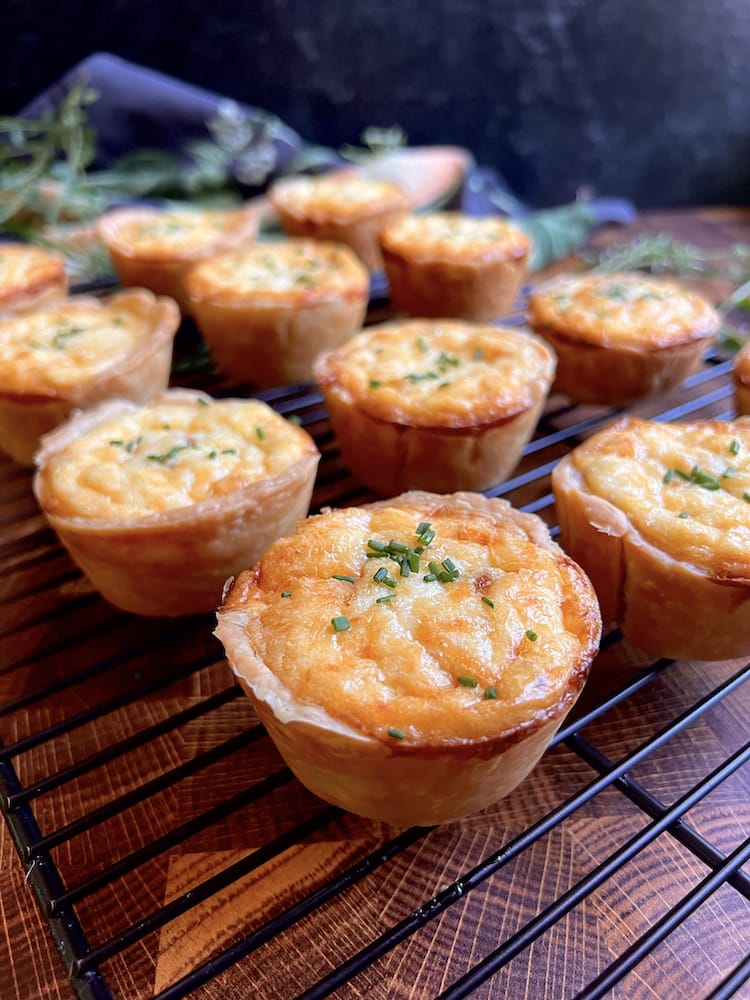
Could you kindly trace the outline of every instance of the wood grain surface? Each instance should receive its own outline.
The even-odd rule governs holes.
[[[206,1000],[291,1000],[331,974],[341,975],[335,997],[418,1000],[437,997],[499,950],[495,974],[475,985],[473,997],[520,1000],[573,998],[629,949],[646,941],[643,957],[604,995],[626,1000],[696,1000],[707,997],[750,953],[749,869],[718,886],[666,936],[658,927],[750,834],[750,770],[739,768],[688,810],[680,826],[647,838],[649,824],[747,743],[750,683],[732,690],[590,798],[586,789],[743,670],[744,662],[653,664],[622,641],[604,647],[576,712],[593,710],[629,681],[634,692],[584,727],[580,744],[573,738],[552,748],[520,788],[487,812],[432,830],[405,832],[339,812],[316,799],[293,779],[236,687],[211,631],[211,617],[166,622],[134,619],[100,600],[60,548],[32,499],[29,473],[0,458],[0,748],[14,746],[9,761],[22,794],[10,804],[14,824],[32,815],[39,856],[50,860],[64,914],[73,914],[113,997],[142,1000],[158,995],[228,948],[236,947],[227,966],[194,986],[191,996]],[[0,1000],[68,1000],[77,994],[34,894],[42,869],[18,857],[8,825],[0,820]],[[598,234],[596,243],[663,231],[712,249],[750,239],[750,210],[712,209],[647,215],[631,228]],[[322,413],[311,426],[326,456],[314,503],[353,502],[367,495],[344,471]],[[562,913],[565,894],[639,835],[644,844]],[[727,371],[706,377],[699,391],[714,393],[702,416],[731,413]],[[514,490],[515,504],[542,503],[549,482],[535,480]],[[551,418],[562,428],[584,414],[561,407]],[[379,951],[379,938],[398,932],[399,941]],[[659,399],[637,408],[646,415],[666,405]],[[80,976],[80,995],[100,994]],[[703,290],[719,297],[726,289],[715,282]],[[552,463],[566,448],[544,452]],[[526,458],[520,472],[541,460]]]

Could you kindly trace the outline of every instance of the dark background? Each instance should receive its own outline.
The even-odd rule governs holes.
[[[401,124],[412,143],[454,143],[471,148],[479,163],[496,168],[523,199],[536,206],[568,202],[582,186],[598,194],[630,197],[640,207],[750,202],[750,0],[487,0],[441,0],[419,3],[414,0],[247,0],[160,0],[56,1],[2,0],[2,112],[13,113],[77,62],[96,50],[108,51],[276,113],[308,141],[336,146],[357,140],[366,125]]]

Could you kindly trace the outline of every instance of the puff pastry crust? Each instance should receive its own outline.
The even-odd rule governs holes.
[[[166,387],[169,378],[173,340],[179,324],[179,312],[173,301],[164,297],[158,298],[145,289],[131,289],[104,299],[84,296],[60,300],[29,312],[4,317],[0,324],[0,446],[20,463],[31,464],[40,436],[55,428],[75,409],[82,409],[115,395],[142,403]]]
[[[424,215],[409,215],[388,226],[379,234],[392,305],[399,311],[415,316],[450,317],[478,321],[489,321],[502,316],[510,310],[526,274],[531,241],[519,228],[499,217],[472,217],[456,212],[437,212]]]
[[[369,274],[351,249],[343,245],[311,240],[293,239],[263,244],[213,258],[195,267],[185,281],[194,317],[219,367],[233,378],[267,386],[312,380],[314,361],[323,351],[337,347],[362,326],[369,297]]]
[[[292,236],[309,237],[343,243],[350,246],[371,272],[383,270],[383,262],[379,242],[379,235],[382,228],[407,212],[411,206],[410,198],[398,185],[389,180],[369,178],[345,172],[315,177],[301,176],[278,181],[268,190],[269,199],[278,213],[284,230]]]
[[[295,533],[276,542],[257,565],[237,577],[219,610],[217,631],[233,668],[289,766],[312,792],[355,813],[400,825],[440,823],[479,810],[506,794],[530,772],[579,694],[598,646],[601,625],[594,591],[582,570],[553,543],[541,519],[514,510],[507,501],[466,493],[444,496],[414,492],[364,507],[330,511],[302,522]],[[416,568],[405,575],[402,563],[411,560]]]
[[[15,312],[37,307],[67,293],[68,284],[64,259],[60,256],[37,247],[18,243],[0,243],[0,315],[7,312]]]
[[[412,320],[369,328],[318,360],[315,370],[344,459],[356,477],[380,495],[390,495],[416,487],[444,493],[462,489],[483,490],[503,480],[512,471],[535,428],[554,375],[555,361],[553,352],[544,341],[529,333],[456,321]]]
[[[232,399],[213,400],[204,393],[175,388],[161,394],[145,407],[115,399],[80,413],[44,439],[38,455],[34,489],[45,515],[72,556],[103,596],[119,607],[143,615],[177,615],[213,610],[218,606],[226,579],[260,557],[268,546],[307,513],[319,456],[311,437],[260,401]]]
[[[239,208],[228,210],[168,210],[144,206],[127,207],[113,210],[100,217],[96,231],[108,250],[119,279],[123,285],[145,287],[157,294],[171,296],[187,312],[188,304],[184,289],[184,278],[194,265],[219,253],[250,244],[254,241],[259,223],[259,209],[255,204],[250,203]]]
[[[555,388],[577,402],[610,405],[621,405],[656,392],[668,390],[683,381],[698,365],[702,351],[714,340],[720,325],[718,314],[708,302],[671,280],[647,277],[630,273],[563,275],[537,288],[529,297],[528,320],[534,330],[550,342],[559,357]]]
[[[595,435],[564,458],[553,471],[552,480],[564,549],[583,566],[596,588],[605,625],[619,624],[626,638],[651,655],[708,660],[723,659],[750,654],[750,420],[662,423],[625,418]]]

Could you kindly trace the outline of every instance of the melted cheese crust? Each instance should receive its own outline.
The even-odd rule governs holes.
[[[51,286],[59,285],[62,292],[65,287],[65,266],[63,258],[33,246],[9,243],[0,245],[0,306],[12,306],[16,299],[41,293]]]
[[[547,329],[560,336],[605,347],[616,346],[650,349],[664,348],[679,343],[715,337],[720,325],[717,313],[708,302],[672,281],[648,278],[628,273],[605,275],[579,275],[558,277],[531,294],[529,301],[529,318],[532,325],[540,331]]]
[[[48,511],[54,515],[93,518],[137,518],[163,511],[186,507],[226,496],[260,480],[280,474],[309,451],[309,437],[260,401],[235,399],[216,401],[202,395],[191,401],[159,401],[143,407],[132,406],[129,411],[98,424],[54,454],[45,470]]]
[[[408,198],[401,188],[391,181],[365,178],[359,175],[347,176],[298,177],[276,183],[269,192],[272,202],[280,208],[292,215],[313,221],[324,222],[329,219],[344,221],[357,219],[382,212],[389,209],[407,208],[409,204]]]
[[[443,259],[455,261],[481,261],[490,259],[523,257],[529,252],[531,241],[520,229],[503,219],[496,217],[472,217],[456,212],[436,212],[424,215],[409,215],[387,226],[381,233],[381,239],[384,249],[415,259]]]
[[[116,298],[110,303],[89,299],[82,303],[71,300],[3,320],[0,324],[0,383],[6,392],[10,389],[15,394],[48,395],[76,387],[80,383],[116,366],[131,354],[151,333],[151,325],[146,317],[118,305]]]
[[[680,562],[693,565],[713,576],[750,579],[750,421],[683,423],[659,423],[629,419],[605,429],[574,450],[571,457],[589,492],[606,500],[625,513],[631,525],[650,543]]]
[[[274,243],[265,243],[243,250],[218,256],[196,266],[186,280],[186,289],[191,297],[198,300],[219,300],[223,302],[264,299],[292,302],[302,300],[353,295],[360,298],[369,294],[369,279],[367,271],[348,247],[337,244],[311,240],[287,240]]]
[[[375,507],[337,510],[302,521],[296,533],[275,543],[252,572],[229,593],[223,612],[239,607],[248,612],[247,635],[257,654],[300,704],[322,706],[328,714],[361,733],[392,742],[394,728],[406,741],[433,744],[494,737],[557,704],[571,684],[571,674],[589,661],[599,637],[598,609],[589,584],[578,569],[527,516],[460,506],[451,498],[431,496],[431,503],[407,502],[410,495]],[[427,520],[435,534],[420,557],[419,571],[403,576],[397,563],[386,557],[367,558],[371,543],[418,545],[417,526]],[[459,572],[452,582],[425,579],[432,561],[441,565],[451,559]],[[350,627],[338,632],[332,622],[343,617]],[[374,579],[385,570],[396,587]]]
[[[245,236],[249,239],[255,230],[255,223],[251,216],[240,210],[203,210],[171,211],[148,208],[127,208],[111,212],[101,218],[99,225],[100,235],[106,244],[126,255],[157,260],[199,257],[217,248],[229,247]]]
[[[337,383],[371,417],[414,426],[464,428],[499,422],[523,411],[539,398],[536,389],[540,381],[551,382],[554,372],[554,353],[534,335],[513,330],[453,321],[414,321],[374,327],[359,334],[321,361],[317,374],[322,384]]]

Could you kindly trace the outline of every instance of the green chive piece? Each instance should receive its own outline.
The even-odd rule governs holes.
[[[380,582],[392,589],[396,588],[398,585],[398,581],[387,574]]]
[[[421,336],[417,338],[416,343],[417,346],[420,351],[425,352],[428,350],[428,345],[424,337]]]
[[[345,582],[352,584],[356,582],[356,578],[349,575],[341,574],[333,574],[332,578],[340,581]]]
[[[408,577],[411,573],[411,568],[407,559],[403,557],[400,562],[400,575],[404,577]]]
[[[397,728],[393,727],[388,727],[387,734],[394,739],[401,740],[405,739],[405,735],[403,731]]]
[[[495,700],[497,697],[497,690],[495,686],[490,686],[485,689],[484,694],[484,700]]]
[[[296,414],[292,414],[287,417],[287,419],[289,422],[298,426],[302,425],[302,418]]]
[[[686,519],[690,517],[689,512],[685,511],[681,511],[677,516],[681,519]]]
[[[429,571],[437,577],[439,577],[441,570],[440,566],[434,561],[429,561],[428,565]]]
[[[676,470],[672,468],[668,469],[663,478],[663,482],[666,484],[670,482],[674,477]]]
[[[221,454],[237,454],[237,450],[233,448],[227,448],[222,450]]]
[[[209,405],[209,402],[205,399],[201,397],[199,397],[196,401],[198,406],[203,406],[205,407]]]
[[[408,552],[408,547],[402,543],[393,540],[388,543],[388,548],[391,552],[401,554]]]
[[[342,632],[350,629],[350,622],[347,616],[337,616],[330,620],[335,632]]]
[[[118,439],[114,439],[109,441],[110,446],[121,447],[122,447],[124,443],[123,441]]]
[[[722,473],[722,478],[730,478],[735,475],[737,470],[733,466],[728,466]]]
[[[391,594],[387,594],[376,599],[376,604],[383,604],[388,602],[392,600],[395,595]]]
[[[217,453],[215,450],[211,450],[208,455],[209,459],[214,459],[217,457]]]
[[[421,522],[416,529],[416,535],[420,536],[427,532],[431,528],[431,524],[427,522]]]
[[[263,428],[263,427],[258,426],[257,428],[256,426],[256,434],[258,438],[258,439],[263,440],[265,437],[265,432]]]
[[[730,442],[729,449],[730,454],[735,455],[739,454],[740,448],[740,443],[738,439],[734,439]]]
[[[383,582],[386,577],[388,577],[388,572],[385,566],[378,569],[374,575],[373,579],[377,582]]]
[[[387,549],[387,545],[384,543],[374,539],[370,539],[367,543],[368,547],[379,553],[384,553]]]
[[[451,573],[457,570],[457,567],[451,558],[447,558],[442,561],[442,565],[446,571],[451,572]]]
[[[436,580],[437,580],[437,576],[433,573],[429,573],[423,576],[423,581],[426,582],[432,582]]]
[[[374,379],[370,379],[368,384],[370,388],[378,388],[382,386],[382,382],[378,380]]]
[[[493,600],[492,599],[488,597],[483,595],[481,599],[483,603],[484,603],[490,607],[490,608],[494,608],[495,605]]]
[[[290,590],[285,590],[281,592],[280,596],[283,598],[288,598],[292,596],[292,591]]]
[[[696,464],[691,470],[690,479],[703,488],[710,490],[716,490],[720,489],[720,484],[718,480],[709,474],[701,471]]]
[[[743,494],[743,498],[746,502],[750,502],[750,492],[744,492]]]
[[[478,685],[478,680],[472,676],[464,675],[459,675],[456,679],[460,685],[465,687],[472,688],[476,688]]]
[[[410,550],[406,555],[406,559],[408,563],[410,570],[415,573],[419,571],[419,555],[415,550]]]
[[[530,629],[525,632],[526,637],[529,641],[534,642],[538,640],[538,634],[534,630]]]

